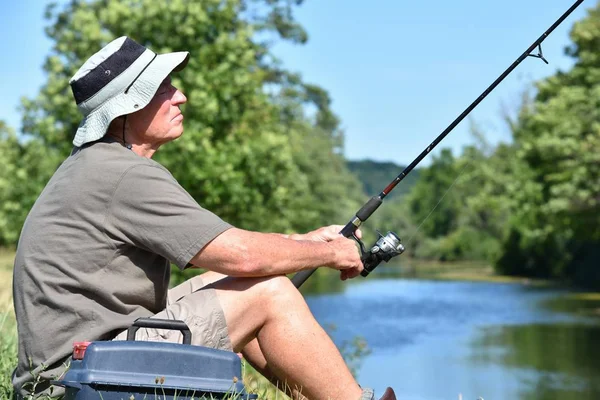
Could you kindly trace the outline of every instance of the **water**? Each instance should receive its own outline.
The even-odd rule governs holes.
[[[372,352],[362,359],[356,373],[361,385],[375,388],[380,395],[387,386],[393,386],[399,398],[407,400],[457,400],[461,394],[463,399],[508,400],[516,399],[533,400],[600,400],[600,317],[570,312],[574,303],[567,301],[566,292],[556,289],[542,289],[516,284],[510,284],[370,278],[345,285],[339,293],[306,296],[309,306],[320,323],[336,327],[331,333],[338,346],[359,336],[365,338]]]

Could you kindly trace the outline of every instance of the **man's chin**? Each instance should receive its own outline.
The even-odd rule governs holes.
[[[182,136],[184,129],[183,130],[183,125],[180,124],[178,127],[175,127],[171,130],[169,135],[173,140],[178,138]]]

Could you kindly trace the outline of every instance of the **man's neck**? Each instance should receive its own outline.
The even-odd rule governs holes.
[[[111,133],[107,133],[106,137],[111,141],[114,141],[119,143],[141,157],[152,158],[158,148],[149,143],[139,143],[135,139],[133,143],[124,142],[122,137],[116,134]]]

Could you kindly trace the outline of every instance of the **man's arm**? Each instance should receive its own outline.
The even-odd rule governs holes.
[[[340,236],[330,241],[294,240],[283,235],[253,232],[235,228],[231,228],[219,235],[191,259],[191,264],[231,276],[257,277],[262,276],[278,275],[297,272],[302,270],[325,266],[340,270],[348,270],[345,275],[349,277],[357,276],[363,268],[357,248],[353,241]]]

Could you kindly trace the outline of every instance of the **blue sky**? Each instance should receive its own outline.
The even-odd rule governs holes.
[[[340,116],[346,135],[345,156],[350,159],[368,158],[405,164],[410,162],[572,4],[575,0],[506,0],[499,2],[476,0],[434,0],[424,1],[382,0],[306,0],[295,14],[309,32],[309,43],[303,46],[278,43],[273,50],[287,68],[301,73],[306,81],[317,84],[328,90],[333,100],[333,109]],[[1,51],[8,62],[0,63],[1,88],[4,96],[0,97],[0,118],[15,128],[20,128],[20,115],[16,109],[22,96],[34,97],[46,79],[41,67],[52,44],[44,35],[43,13],[46,2],[39,0],[23,0],[4,4],[0,17]],[[595,5],[595,0],[587,0],[543,44],[544,54],[549,61],[549,66],[536,59],[527,59],[470,114],[470,118],[482,125],[491,143],[510,140],[510,136],[501,121],[500,111],[503,104],[510,110],[515,110],[521,93],[534,81],[571,66],[573,62],[563,55],[563,48],[569,44],[568,33],[575,21],[585,16],[585,9]],[[471,142],[467,118],[439,145],[459,151],[462,146]]]

